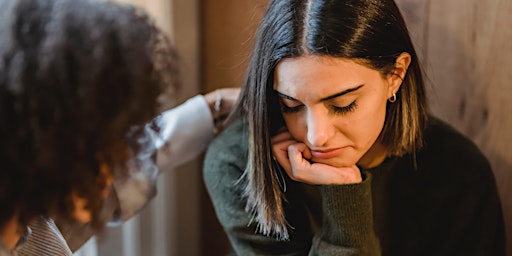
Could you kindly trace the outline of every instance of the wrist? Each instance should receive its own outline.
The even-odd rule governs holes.
[[[214,132],[218,134],[219,128],[222,105],[223,102],[222,95],[219,89],[209,93],[204,96],[206,100],[210,110],[212,118],[212,121],[214,125]]]
[[[211,115],[213,119],[216,119],[218,115],[218,107],[220,103],[217,103],[217,101],[219,101],[220,94],[217,89],[215,91],[205,94],[204,96],[210,110]]]

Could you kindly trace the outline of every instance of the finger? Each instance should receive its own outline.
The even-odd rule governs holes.
[[[307,159],[311,159],[312,157],[310,149],[303,143],[296,143],[298,144],[294,146],[296,147],[295,149],[301,153],[303,157],[303,158]]]
[[[296,143],[296,142],[292,140],[288,140],[283,142],[273,144],[272,146],[272,150],[274,157],[280,165],[284,168],[288,174],[291,170],[290,162],[288,158],[288,149],[289,145]]]
[[[309,150],[305,144],[301,143],[291,144],[288,148],[288,155],[291,167],[292,178],[298,181],[303,181],[309,175],[309,171],[311,168],[311,164],[304,157],[304,153]]]
[[[307,160],[311,155],[310,150],[304,143],[295,143],[288,146],[288,154],[291,170],[289,174],[290,178],[294,180],[310,184],[348,184],[361,182],[361,175],[357,166],[343,167],[334,167],[329,165],[317,163],[311,163]]]

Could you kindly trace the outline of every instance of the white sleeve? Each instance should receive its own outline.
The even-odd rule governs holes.
[[[159,150],[158,159],[158,166],[166,168],[171,167],[175,167],[193,159],[198,156],[205,150],[209,143],[214,137],[214,128],[213,119],[208,105],[203,95],[197,95],[184,103],[170,110],[163,112],[157,120],[155,124],[159,129],[158,136],[154,139],[156,148]]]
[[[206,148],[208,144],[214,137],[213,119],[206,100],[201,94],[188,100],[184,103],[170,110],[164,112],[152,121],[143,127],[146,135],[138,139],[139,144],[145,149],[128,161],[129,171],[128,177],[115,179],[113,186],[117,198],[107,203],[117,205],[119,211],[110,223],[114,225],[130,218],[143,208],[156,194],[156,182],[158,175],[158,170],[177,166],[193,159],[201,154]],[[158,167],[154,161],[154,151],[158,149],[157,159]]]

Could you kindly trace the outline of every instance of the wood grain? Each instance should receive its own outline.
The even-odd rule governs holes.
[[[268,4],[268,0],[204,0],[202,7],[202,26],[203,30],[202,45],[203,53],[202,57],[203,73],[203,85],[208,91],[222,87],[239,87],[243,81],[249,57],[253,47],[255,32],[264,13]]]
[[[202,86],[206,92],[222,87],[237,87],[241,86],[254,42],[254,35],[268,4],[269,0],[203,0],[201,5],[202,31],[202,55],[201,59],[202,67]],[[217,219],[211,202],[204,188],[202,194],[202,210],[201,214],[202,230],[202,255],[209,255],[216,256],[227,255],[230,251],[229,242]]]
[[[409,25],[413,38],[420,47],[428,80],[431,111],[438,116],[451,124],[475,141],[489,159],[495,174],[502,202],[506,226],[508,255],[512,255],[512,195],[511,191],[512,181],[512,33],[512,2],[507,0],[488,0],[484,1],[472,0],[397,0]]]

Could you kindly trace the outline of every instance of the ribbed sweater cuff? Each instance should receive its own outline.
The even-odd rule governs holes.
[[[371,175],[367,173],[363,173],[363,182],[355,184],[339,185],[328,185],[322,186],[323,216],[322,240],[328,241],[330,243],[343,246],[359,248],[362,247],[374,238],[373,229],[373,215],[371,189]]]

